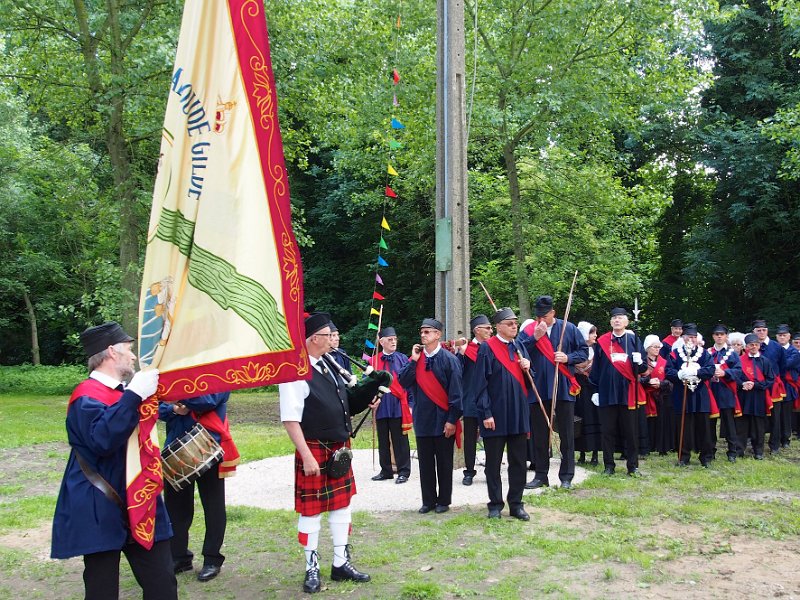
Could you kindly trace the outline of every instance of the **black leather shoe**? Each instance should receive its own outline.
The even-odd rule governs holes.
[[[605,467],[603,474],[609,476],[613,476],[615,473],[615,469],[611,467]]]
[[[636,468],[631,470],[627,473],[629,477],[637,478],[642,477],[642,475],[638,468]]]
[[[191,561],[185,561],[181,562],[174,562],[174,573],[177,574],[184,572],[193,570],[193,566]]]
[[[402,484],[408,482],[408,476],[404,475],[400,475],[396,478],[395,483],[398,484]]]
[[[561,481],[560,487],[567,490],[572,489],[572,485],[570,481],[568,481],[564,480],[566,481]]]
[[[371,478],[371,480],[376,481],[381,481],[391,479],[393,479],[393,475],[386,475],[382,473],[379,473]]]
[[[708,469],[710,468],[710,464],[707,462],[701,462],[701,466],[706,469]]]
[[[755,456],[754,454],[754,459],[757,460],[764,460],[764,455],[762,454],[756,454]]]
[[[549,485],[548,483],[543,481],[539,479],[534,479],[529,482],[525,484],[525,489],[537,489],[543,487],[548,487]]]
[[[679,467],[688,467],[689,465],[689,461],[680,460],[677,465]]]
[[[204,582],[209,581],[217,576],[221,572],[221,567],[217,565],[204,565],[202,569],[199,572],[197,576],[198,581]]]
[[[306,593],[318,593],[321,589],[321,585],[319,567],[315,566],[306,571],[305,578],[303,585],[303,591]]]
[[[431,512],[431,510],[433,510],[431,506],[426,505],[422,505],[419,509],[418,512],[421,514],[425,514]]]
[[[501,519],[501,510],[498,508],[489,508],[487,518],[492,519]]]
[[[474,476],[472,475],[466,475],[463,477],[462,484],[465,486],[470,486],[472,485]]]
[[[435,513],[440,514],[449,511],[449,506],[445,505],[436,505],[435,509]]]
[[[515,518],[519,520],[525,521],[529,521],[530,517],[528,513],[521,507],[520,507],[510,509],[510,515]]]
[[[370,576],[357,570],[348,560],[343,565],[338,567],[334,566],[331,567],[331,579],[334,581],[343,581],[366,582],[370,581]]]

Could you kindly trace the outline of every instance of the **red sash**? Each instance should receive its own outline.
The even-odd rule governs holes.
[[[449,412],[448,394],[436,377],[432,370],[426,370],[424,362],[429,359],[423,352],[417,363],[415,371],[416,382],[428,398],[429,398],[442,410]],[[462,447],[461,433],[462,431],[461,421],[460,419],[455,422],[456,430],[455,435],[456,439],[455,441],[458,448]]]
[[[480,344],[473,342],[475,341],[470,341],[466,346],[464,354],[468,358],[473,362],[477,362],[477,357],[478,351]]]
[[[725,385],[733,393],[735,400],[734,414],[737,418],[742,415],[741,407],[738,396],[738,387],[736,382],[730,379],[725,378],[718,381]],[[712,348],[712,355],[715,359],[715,364],[719,365],[722,370],[725,371],[730,368],[727,361],[716,363],[716,357],[719,352],[714,348]]]
[[[598,345],[612,366],[626,379],[633,385],[628,385],[628,409],[635,410],[637,406],[637,398],[639,399],[638,404],[646,404],[645,392],[633,371],[632,361],[616,362],[612,361],[611,356],[611,352],[625,353],[622,348],[616,341],[613,341],[612,332],[607,332],[598,339],[596,345]],[[612,343],[615,347],[611,348]]]
[[[758,369],[750,356],[745,352],[740,358],[743,372],[749,381],[756,382],[756,381],[763,382],[765,379],[763,373]],[[767,416],[771,416],[771,411],[773,406],[773,402],[769,390],[767,390],[765,396],[766,412]]]
[[[220,444],[224,453],[223,460],[219,466],[219,477],[223,478],[235,475],[236,467],[239,463],[240,455],[230,433],[228,417],[226,416],[223,422],[217,413],[212,410],[202,414],[192,413],[193,418],[208,430],[220,435]]]
[[[646,399],[645,413],[647,417],[654,417],[658,416],[656,399],[660,389],[648,385],[644,387],[647,398]],[[666,361],[663,357],[659,355],[655,365],[649,375],[650,379],[658,379],[663,382],[666,376],[665,371]]]
[[[782,402],[784,397],[786,396],[786,392],[785,387],[780,375],[776,374],[774,382],[772,387],[770,391],[770,395],[773,402]]]
[[[792,387],[796,392],[796,396],[793,405],[793,410],[796,411],[800,410],[800,382],[795,378],[787,371],[785,376],[786,378],[786,383]]]
[[[512,360],[508,354],[508,345],[495,336],[493,336],[486,342],[497,359],[503,366],[514,378],[520,386],[524,394],[527,395],[527,390],[522,370],[519,364],[518,360]]]
[[[158,411],[158,401],[154,395],[140,403],[139,410],[138,451],[141,469],[135,478],[126,488],[126,496],[129,526],[131,534],[135,541],[148,550],[152,548],[154,541],[156,510],[156,501],[163,489],[163,482],[160,452],[158,446],[154,445],[150,437],[151,432],[157,421]],[[70,404],[80,396],[89,396],[109,406],[117,402],[123,392],[111,389],[96,380],[90,378],[80,383],[76,388],[70,398]]]
[[[714,418],[719,418],[719,411],[714,394],[710,385],[710,382],[707,380],[702,383],[706,386],[709,395],[710,403],[710,412],[709,417],[713,419]]]
[[[671,334],[667,336],[662,340],[662,344],[668,348],[671,349],[673,344],[677,341],[677,337]]]
[[[401,428],[404,435],[408,435],[413,426],[413,421],[412,416],[408,402],[407,392],[399,383],[396,374],[390,368],[386,370],[392,373],[392,381],[389,387],[391,393],[400,401],[401,413]],[[370,357],[368,363],[374,367],[373,361],[374,357]],[[385,361],[385,355],[381,352],[382,361]]]
[[[543,335],[536,343],[537,347],[545,358],[552,364],[556,366],[555,358],[555,354],[552,343],[547,335]],[[557,363],[557,367],[559,372],[566,377],[570,384],[569,394],[576,397],[580,392],[580,385],[564,363]],[[562,322],[564,328],[567,324]]]

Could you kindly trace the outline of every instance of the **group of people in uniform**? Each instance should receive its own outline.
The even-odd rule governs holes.
[[[598,464],[601,452],[605,475],[615,475],[617,453],[622,455],[628,476],[639,476],[639,456],[677,452],[677,465],[689,466],[693,452],[705,468],[715,459],[718,435],[726,440],[727,461],[736,462],[750,445],[757,461],[788,446],[799,425],[796,412],[800,407],[800,336],[781,324],[772,340],[765,320],[756,320],[746,336],[719,323],[712,329],[713,345],[706,346],[695,324],[673,320],[669,336],[646,335],[644,342],[630,329],[627,310],[615,307],[610,313],[610,331],[598,336],[597,327],[583,320],[576,325],[556,317],[551,296],[537,297],[534,318],[520,324],[512,308],[500,308],[490,317],[479,313],[469,322],[473,339],[443,342],[444,324],[433,318],[424,318],[410,356],[399,351],[396,329],[385,326],[379,333],[380,350],[367,365],[362,380],[350,375],[350,359],[338,347],[338,333],[328,313],[313,313],[304,320],[311,379],[279,384],[281,420],[295,448],[295,509],[298,513],[298,540],[305,552],[304,592],[313,593],[321,590],[318,544],[322,513],[327,513],[333,548],[330,580],[364,582],[371,578],[350,562],[351,498],[357,492],[349,452],[353,415],[372,409],[379,440],[380,471],[371,479],[405,484],[411,476],[410,429],[415,435],[423,514],[448,512],[452,500],[455,445],[464,446],[463,486],[474,483],[479,438],[484,446],[489,519],[500,519],[507,504],[510,517],[527,522],[523,491],[548,486],[553,431],[558,432],[560,456],[559,487],[571,489],[576,462]],[[117,597],[120,555],[124,553],[146,599],[177,599],[176,574],[193,568],[188,535],[194,512],[194,485],[199,489],[206,525],[200,581],[216,578],[224,560],[221,550],[226,526],[224,480],[231,466],[217,465],[184,490],[166,489],[157,499],[151,542],[144,546],[132,538],[125,512],[127,444],[139,421],[140,404],[154,394],[158,383],[158,370],[134,371],[133,339],[114,321],[85,330],[81,337],[91,374],[71,395],[67,413],[67,433],[72,448],[60,490],[53,525],[52,557],[83,556],[86,598]],[[167,444],[202,422],[230,456],[238,456],[230,436],[226,415],[227,392],[159,405],[159,417],[167,423]],[[501,471],[505,454],[509,488],[504,495]]]

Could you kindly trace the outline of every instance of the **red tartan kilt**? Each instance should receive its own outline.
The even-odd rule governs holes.
[[[310,516],[347,507],[350,503],[351,497],[357,493],[352,467],[345,476],[337,479],[329,478],[325,471],[325,466],[328,460],[335,450],[344,446],[350,447],[350,441],[342,442],[326,442],[327,448],[317,440],[306,440],[309,449],[321,468],[321,475],[307,476],[303,471],[303,462],[299,452],[295,451],[295,511],[304,516]]]

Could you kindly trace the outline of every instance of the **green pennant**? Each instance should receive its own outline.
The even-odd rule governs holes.
[[[378,328],[376,324],[370,322],[368,326],[368,329],[371,330],[378,330]]]
[[[403,148],[403,144],[393,139],[389,139],[389,145],[390,149],[394,150]]]
[[[380,242],[380,248],[389,250],[388,249],[388,246],[385,241],[383,237],[381,235]]]

